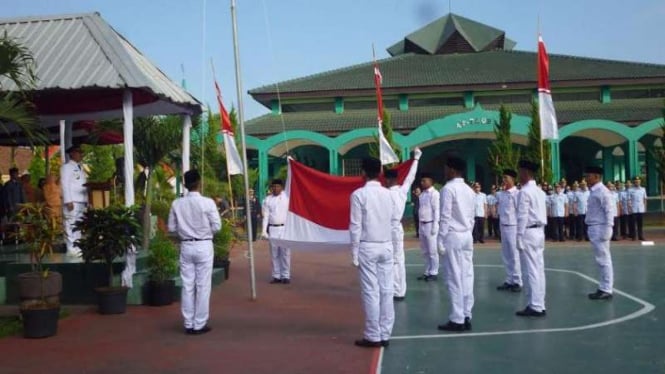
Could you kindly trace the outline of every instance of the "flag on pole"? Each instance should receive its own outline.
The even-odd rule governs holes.
[[[549,60],[542,36],[539,35],[538,44],[538,90],[541,139],[558,139],[558,126],[554,107],[551,94],[549,79]]]
[[[398,158],[391,146],[385,137],[382,130],[383,118],[383,109],[381,85],[382,83],[382,76],[378,67],[378,65],[375,60],[374,65],[374,81],[375,83],[377,100],[378,122],[379,150],[379,157],[382,165],[390,164],[399,162]]]
[[[228,112],[226,110],[223,104],[221,91],[216,80],[214,82],[216,93],[216,95],[220,111],[220,115],[221,129],[223,137],[226,156],[227,167],[227,171],[229,175],[243,174],[243,165],[235,143],[235,139]]]

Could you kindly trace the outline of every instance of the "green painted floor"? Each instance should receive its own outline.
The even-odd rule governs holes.
[[[543,319],[524,319],[513,314],[526,305],[523,293],[516,294],[496,291],[496,286],[503,282],[504,273],[497,245],[475,250],[475,304],[473,312],[473,332],[460,334],[438,332],[436,326],[447,321],[449,302],[446,288],[441,276],[438,282],[420,282],[415,279],[422,271],[422,261],[419,250],[406,251],[408,288],[406,301],[395,304],[396,320],[390,347],[382,351],[380,373],[624,373],[665,373],[665,246],[642,247],[623,242],[612,249],[615,274],[615,298],[609,302],[589,301],[586,294],[596,290],[597,271],[589,244],[575,243],[573,247],[548,246],[545,257],[547,284],[546,304],[548,316]]]

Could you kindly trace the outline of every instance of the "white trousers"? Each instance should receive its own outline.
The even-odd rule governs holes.
[[[437,240],[438,232],[433,235],[431,233],[433,223],[420,223],[419,228],[419,233],[420,245],[425,264],[424,275],[438,275],[439,269],[439,256],[437,250]]]
[[[75,241],[81,238],[81,231],[74,231],[74,225],[77,221],[82,219],[86,209],[86,204],[80,203],[74,203],[74,210],[69,211],[66,206],[63,206],[64,227],[65,235],[65,239],[67,254],[76,256],[80,256],[80,248],[74,244]]]
[[[536,228],[526,229],[523,239],[524,250],[520,250],[521,265],[526,286],[526,297],[530,308],[536,311],[540,312],[546,309],[545,304],[546,283],[544,267],[544,229],[542,227]]]
[[[516,244],[516,225],[500,225],[501,235],[501,256],[506,272],[505,283],[512,284],[516,284],[522,286],[522,276],[521,272],[520,259]]]
[[[602,225],[595,225],[591,226],[588,226],[588,236],[594,251],[595,260],[599,268],[600,275],[599,290],[609,293],[613,293],[613,268],[610,250],[610,240],[612,236],[613,227]]]
[[[451,304],[451,308],[449,319],[452,322],[460,324],[464,323],[465,317],[472,318],[472,310],[474,303],[474,295],[473,291],[474,281],[473,256],[473,236],[471,231],[466,232],[449,232],[444,238],[443,242],[446,249],[446,254],[443,258],[443,266]]]
[[[200,329],[206,325],[209,317],[209,302],[211,290],[211,280],[213,264],[213,250],[212,241],[195,241],[193,242],[182,242],[180,253],[180,272],[182,280],[181,305],[181,309],[184,320],[184,328]]]
[[[362,301],[365,313],[365,322],[364,339],[375,342],[389,339],[394,325],[393,284],[393,250],[391,242],[377,243],[361,242],[359,250],[359,269]]]
[[[393,235],[392,240],[394,251],[394,267],[393,271],[394,277],[394,295],[398,297],[404,297],[406,293],[407,288],[405,264],[404,241],[404,232],[401,223],[392,234]]]
[[[277,246],[270,240],[270,246],[272,270],[272,277],[276,279],[290,279],[291,250],[288,248]],[[269,236],[272,238],[282,238],[284,231],[284,226],[269,226]]]

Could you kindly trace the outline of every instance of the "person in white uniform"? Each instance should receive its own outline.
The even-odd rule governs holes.
[[[588,200],[587,211],[585,222],[588,228],[588,235],[594,251],[595,260],[599,268],[600,274],[600,281],[598,289],[595,292],[588,295],[589,299],[596,300],[609,300],[612,298],[613,282],[613,268],[610,250],[610,242],[613,232],[615,209],[616,211],[616,200],[610,191],[602,182],[603,169],[600,167],[590,166],[585,168],[585,178],[587,183],[590,187],[590,195]]]
[[[289,205],[289,198],[283,190],[283,181],[280,179],[274,179],[271,184],[271,194],[264,199],[262,210],[262,238],[266,239],[275,238],[281,238],[284,234],[284,226],[286,221]],[[289,284],[291,280],[290,267],[291,269],[291,252],[289,248],[279,246],[270,240],[270,246],[272,269],[272,277],[271,284]]]
[[[521,266],[526,286],[526,298],[528,303],[524,310],[517,311],[516,316],[537,317],[544,317],[546,313],[545,300],[546,283],[544,267],[544,227],[547,223],[546,200],[546,195],[535,183],[534,176],[538,169],[538,164],[523,159],[519,164],[519,177],[522,187],[518,195],[517,204],[517,222],[516,245],[520,254]]]
[[[641,180],[638,176],[633,179],[633,186],[628,189],[629,206],[631,210],[632,221],[632,226],[630,231],[632,240],[636,240],[636,236],[641,241],[645,240],[643,233],[643,216],[646,210],[647,196],[646,189],[641,186]]]
[[[451,309],[448,323],[438,326],[439,330],[455,332],[471,331],[472,310],[474,303],[473,237],[474,221],[476,214],[476,193],[464,181],[462,177],[466,164],[462,159],[452,157],[447,160],[444,169],[447,182],[441,190],[441,202],[439,222],[438,243],[439,248],[445,248],[445,255],[442,260],[451,304]]]
[[[414,160],[405,179],[401,185],[398,184],[398,179],[397,171],[393,169],[385,171],[384,176],[386,180],[386,184],[390,191],[395,202],[399,209],[398,213],[399,217],[403,216],[408,194],[414,181],[422,151],[418,148],[414,148]],[[404,244],[404,231],[401,223],[395,227],[392,238],[395,256],[394,261],[394,301],[404,301],[407,288],[405,265]]]
[[[87,178],[81,164],[83,153],[79,146],[71,146],[67,150],[70,159],[66,164],[62,165],[60,172],[61,176],[61,185],[63,200],[63,210],[65,239],[67,254],[73,256],[80,256],[80,249],[76,246],[75,241],[81,238],[81,231],[74,231],[74,223],[82,219],[87,208],[88,200],[88,192],[86,185]]]
[[[182,281],[181,304],[181,309],[184,320],[184,326],[186,334],[193,335],[200,335],[212,330],[207,324],[209,316],[209,302],[211,289],[213,261],[214,253],[212,239],[214,234],[221,229],[221,219],[215,203],[212,199],[200,195],[201,177],[197,170],[188,170],[184,176],[184,182],[188,192],[186,196],[176,199],[171,206],[168,223],[168,232],[176,233],[180,241],[180,272]]]
[[[391,192],[382,186],[378,179],[381,171],[381,163],[378,159],[369,158],[363,160],[362,167],[366,184],[352,193],[350,200],[350,222],[349,227],[351,243],[353,265],[359,268],[362,303],[364,308],[365,316],[364,338],[355,341],[355,345],[363,347],[373,347],[388,346],[394,323],[393,284],[393,270],[394,248],[392,242],[392,234],[402,218],[398,215],[400,210],[394,201]]]
[[[620,201],[619,194],[616,190],[615,184],[610,181],[606,182],[606,186],[610,192],[612,196],[614,204],[612,205],[613,209],[613,217],[614,215],[613,224],[613,229],[611,241],[618,241],[619,231],[619,223]]]
[[[421,178],[421,193],[419,197],[419,235],[421,251],[424,259],[425,266],[423,274],[416,279],[427,281],[438,279],[439,263],[439,256],[437,252],[437,236],[439,229],[439,224],[440,194],[433,186],[433,178],[431,174],[427,173],[422,173]]]
[[[497,290],[504,291],[520,292],[522,289],[522,277],[519,254],[516,245],[516,224],[517,226],[516,212],[518,191],[515,185],[517,174],[514,170],[506,169],[503,172],[503,185],[504,189],[497,195],[497,207],[499,215],[500,228],[501,232],[501,256],[506,272],[506,277],[504,283],[496,288]]]

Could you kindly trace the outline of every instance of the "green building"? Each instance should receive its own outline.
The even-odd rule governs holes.
[[[537,99],[536,52],[514,50],[515,42],[507,38],[505,32],[454,14],[449,14],[408,35],[387,49],[391,57],[378,61],[383,77],[384,105],[391,115],[394,138],[404,158],[415,147],[422,148],[421,170],[432,172],[443,182],[441,160],[451,153],[467,159],[467,179],[481,182],[485,188],[496,180],[488,164],[488,149],[494,138],[494,125],[499,119],[499,107],[504,103],[512,113],[512,141],[526,146],[532,100]],[[559,140],[552,142],[552,163],[555,180],[564,177],[572,181],[581,178],[583,166],[591,164],[603,165],[606,180],[626,179],[638,174],[645,177],[649,195],[660,194],[656,165],[648,150],[660,146],[662,110],[665,105],[665,65],[618,61],[550,54],[550,80],[559,126]],[[249,90],[255,100],[271,109],[270,113],[247,122],[249,155],[260,168],[259,184],[264,187],[267,181],[285,162],[284,155],[288,152],[306,164],[331,174],[346,175],[357,173],[359,159],[366,156],[377,132],[373,62],[362,63]]]

